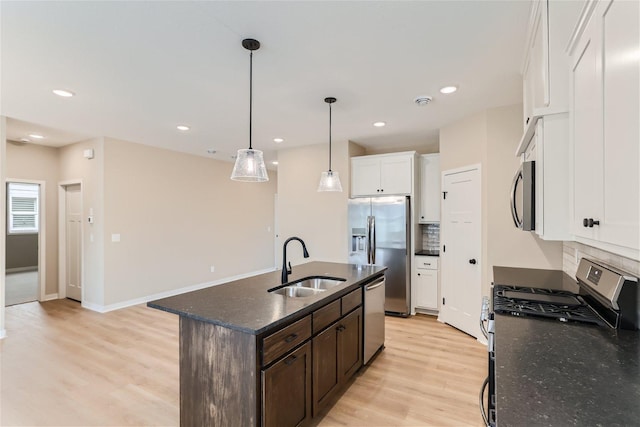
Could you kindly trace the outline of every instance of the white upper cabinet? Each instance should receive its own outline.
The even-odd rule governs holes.
[[[420,202],[419,223],[431,223],[440,221],[440,154],[427,154],[420,156]]]
[[[415,152],[400,153],[355,157],[351,158],[351,197],[366,196],[399,195],[411,195],[413,192],[413,185]]]
[[[526,127],[532,117],[534,109],[537,109],[549,106],[549,54],[547,10],[547,1],[537,1],[533,3],[532,16],[530,17],[529,38],[525,63],[523,70],[523,102],[524,126]]]
[[[640,31],[639,27],[640,1],[607,0],[587,4],[571,42],[572,120],[575,171],[574,192],[574,232],[578,241],[640,260],[640,178],[638,164],[640,157],[640,54]]]

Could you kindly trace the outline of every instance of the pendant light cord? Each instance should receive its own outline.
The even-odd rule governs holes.
[[[331,170],[332,144],[331,134],[333,133],[331,132],[332,126],[332,107],[330,102],[329,105],[330,109],[329,122],[330,127],[329,138],[329,172],[333,171]]]
[[[252,148],[252,63],[253,51],[250,51],[250,121],[249,125],[250,129],[249,142],[250,142],[249,147],[250,151]]]

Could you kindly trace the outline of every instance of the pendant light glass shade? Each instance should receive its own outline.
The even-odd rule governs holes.
[[[239,181],[260,182],[264,182],[269,180],[263,156],[263,152],[259,150],[247,149],[239,149],[234,167],[232,172],[231,179]]]
[[[325,171],[321,173],[319,185],[317,191],[320,192],[326,192],[330,191],[337,192],[343,192],[339,177],[339,173],[334,171]]]
[[[338,172],[332,171],[331,166],[331,127],[332,123],[331,106],[332,103],[336,102],[336,98],[332,97],[327,97],[324,101],[329,104],[329,167],[328,171],[322,172],[320,180],[317,191],[320,192],[343,192]]]
[[[266,167],[263,156],[263,151],[252,149],[252,61],[253,51],[259,49],[260,44],[257,40],[251,39],[246,39],[241,42],[244,48],[250,51],[250,103],[249,126],[249,149],[239,149],[237,153],[235,164],[231,176],[231,180],[250,182],[264,182],[269,180]]]

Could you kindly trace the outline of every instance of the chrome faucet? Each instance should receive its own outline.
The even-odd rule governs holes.
[[[303,254],[304,258],[308,258],[309,256],[306,246],[303,240],[298,237],[290,237],[284,242],[283,247],[283,260],[281,282],[282,284],[287,283],[288,279],[288,275],[292,273],[292,268],[290,262],[288,264],[288,269],[287,266],[287,245],[290,241],[295,240],[299,241],[301,243],[303,250]]]

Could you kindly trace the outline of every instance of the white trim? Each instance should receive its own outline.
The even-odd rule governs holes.
[[[22,272],[32,271],[36,271],[38,270],[38,266],[34,266],[20,267],[5,269],[5,274],[17,273]]]
[[[38,301],[43,301],[46,290],[46,181],[12,178],[6,178],[5,185],[9,183],[22,183],[39,185],[38,218],[39,223],[38,240]]]
[[[586,28],[594,11],[597,4],[597,0],[587,0],[581,12],[580,16],[572,33],[565,51],[570,56],[574,55],[574,51]]]
[[[44,302],[47,301],[55,300],[59,299],[58,294],[56,293],[52,294],[46,294],[42,301]]]
[[[2,339],[6,337],[7,335],[6,336],[6,331],[7,330],[3,329],[1,330],[0,331],[0,339]]]
[[[213,286],[215,286],[237,280],[275,271],[275,268],[269,268],[265,269],[220,279],[215,281],[197,284],[184,287],[137,298],[103,306],[101,305],[83,301],[81,306],[84,308],[101,313],[104,313],[124,308],[149,302],[155,300],[202,289]]]

